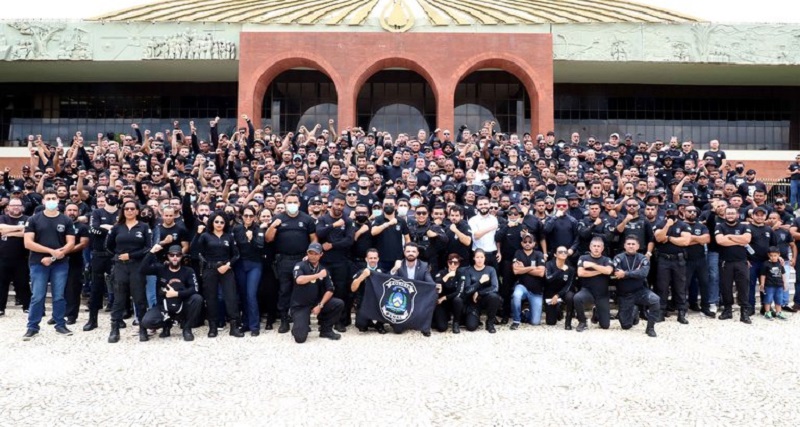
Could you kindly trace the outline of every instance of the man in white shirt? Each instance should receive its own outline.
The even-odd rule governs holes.
[[[500,255],[498,252],[495,238],[496,232],[499,226],[497,218],[489,213],[490,200],[486,197],[480,197],[477,202],[478,215],[474,216],[469,219],[468,223],[472,231],[473,237],[472,250],[481,249],[486,252],[486,265],[489,265],[496,269],[498,268],[497,264],[500,260]]]

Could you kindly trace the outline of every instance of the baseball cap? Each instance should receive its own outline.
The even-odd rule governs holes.
[[[182,249],[180,245],[171,245],[168,250],[168,253],[173,254],[177,253],[178,254],[182,254]]]
[[[311,243],[308,247],[307,252],[313,252],[321,254],[323,251],[322,247],[319,243],[313,242],[315,243]]]
[[[665,211],[674,211],[678,209],[674,203],[666,203],[664,206]]]
[[[747,175],[751,175],[752,173],[752,175],[756,174],[756,171],[753,169],[748,169],[746,173]]]
[[[316,203],[322,204],[322,200],[321,197],[317,196],[315,196],[309,200],[309,204],[318,204]]]
[[[753,215],[760,212],[766,214],[768,213],[768,210],[762,206],[757,206],[753,211]]]

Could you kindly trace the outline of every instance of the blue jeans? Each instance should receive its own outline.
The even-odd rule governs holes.
[[[796,209],[800,201],[800,180],[790,180],[790,205],[792,209]]]
[[[765,296],[762,302],[763,305],[772,305],[773,303],[777,306],[780,306],[783,292],[783,287],[765,287]]]
[[[533,325],[540,325],[542,314],[543,294],[535,294],[527,290],[527,288],[523,285],[517,284],[514,289],[512,296],[511,310],[512,314],[512,319],[514,323],[521,323],[521,311],[522,299],[525,298],[528,300],[530,307],[531,319],[530,323]]]
[[[750,307],[756,307],[755,300],[756,302],[756,295],[757,291],[760,272],[764,262],[762,261],[750,261],[750,271],[749,269],[750,276],[749,301]]]
[[[149,276],[146,276],[146,287],[145,287],[147,303],[148,304],[147,309],[151,308],[155,306],[157,302],[156,295],[156,285],[157,277],[153,275]]]
[[[65,327],[65,314],[66,310],[65,291],[68,276],[69,266],[67,260],[63,260],[47,267],[40,263],[30,265],[31,288],[32,294],[28,318],[27,328],[38,331],[41,320],[43,316],[48,283],[50,283],[51,287],[53,311],[53,316],[57,326]]]
[[[260,324],[260,315],[258,303],[258,293],[262,272],[262,268],[263,264],[259,261],[241,260],[234,265],[234,271],[244,315],[242,319],[242,324],[248,327],[251,331],[255,331],[259,330]]]
[[[708,265],[708,274],[709,278],[708,291],[708,303],[710,304],[719,305],[720,293],[719,281],[720,277],[719,266],[719,253],[709,251],[706,257]]]

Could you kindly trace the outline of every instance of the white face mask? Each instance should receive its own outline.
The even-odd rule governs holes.
[[[410,203],[412,207],[416,207],[420,205],[420,200],[417,198],[412,198],[410,201]]]
[[[330,186],[328,185],[320,185],[320,191],[323,193],[328,193],[330,190]]]
[[[299,209],[299,206],[296,204],[287,204],[286,206],[286,210],[289,214],[293,215],[297,213]]]
[[[398,215],[402,217],[402,216],[406,216],[408,212],[408,208],[406,207],[399,207],[397,210]]]

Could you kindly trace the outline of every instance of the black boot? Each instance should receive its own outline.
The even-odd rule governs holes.
[[[707,317],[712,318],[716,318],[716,313],[711,312],[709,308],[707,307],[703,307],[701,311]]]
[[[743,308],[740,312],[740,321],[743,323],[747,324],[751,324],[752,323],[750,319],[749,311],[744,309]]]
[[[452,333],[457,334],[461,333],[460,332],[460,326],[458,322],[456,321],[454,321],[452,327]]]
[[[92,310],[90,313],[89,319],[85,325],[83,327],[83,331],[87,331],[85,332],[91,331],[97,328],[98,326],[97,321],[98,315],[97,311]]]
[[[145,328],[140,326],[139,331],[139,341],[141,342],[145,342],[149,340],[148,332]]]
[[[729,306],[725,306],[723,311],[718,318],[719,320],[723,320],[732,319],[732,308]]]
[[[159,334],[159,338],[167,338],[171,336],[171,325],[166,325],[168,326],[164,326],[161,333]]]
[[[490,333],[492,334],[496,333],[495,324],[495,320],[492,316],[491,318],[487,318],[486,326],[486,330]]]
[[[244,337],[243,333],[238,326],[236,321],[232,321],[231,323],[230,321],[230,334],[231,336],[239,338]]]
[[[117,322],[112,321],[111,326],[111,331],[107,341],[110,343],[117,343],[120,339],[119,326]]]
[[[650,337],[657,337],[657,335],[654,328],[654,322],[652,322],[648,321],[646,329],[646,334]]]
[[[571,311],[567,311],[565,318],[565,330],[572,330],[572,320],[573,314]]]
[[[687,319],[686,318],[686,311],[679,311],[677,320],[680,324],[684,324],[684,325],[689,323]]]
[[[191,328],[187,328],[183,330],[183,337],[184,341],[192,341],[194,340],[194,336],[192,332]]]
[[[216,323],[217,322],[209,322],[209,329],[208,336],[209,338],[213,338],[217,337],[218,333],[218,329]]]
[[[280,323],[280,325],[278,331],[281,334],[289,332],[290,327],[288,318],[286,317],[282,317]]]

